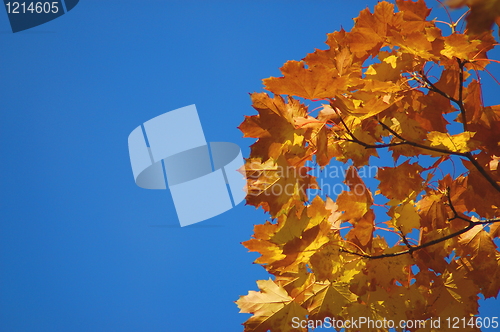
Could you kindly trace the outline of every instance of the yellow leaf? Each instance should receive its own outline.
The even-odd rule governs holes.
[[[331,211],[331,215],[328,217],[328,221],[332,224],[332,229],[339,230],[340,228],[342,212],[341,213],[338,209],[338,205],[329,197],[327,197],[326,202],[325,208],[330,211]]]
[[[451,59],[455,57],[460,59],[469,60],[474,57],[477,51],[477,47],[480,43],[479,39],[470,41],[467,35],[459,34],[455,34],[445,37],[444,36],[445,44],[444,49],[440,52],[445,56]]]
[[[305,145],[302,137],[306,133],[306,129],[296,128],[295,121],[296,118],[303,118],[307,116],[307,108],[297,100],[292,98],[288,98],[288,103],[280,96],[269,97],[266,93],[255,93],[251,95],[254,108],[260,113],[256,116],[246,117],[244,122],[240,125],[239,129],[243,132],[245,137],[254,137],[259,139],[252,147],[251,158],[261,158],[264,162],[270,158],[276,159],[280,156],[288,152],[292,152],[297,156],[306,156],[308,149]]]
[[[492,240],[490,236],[484,229],[484,225],[477,225],[467,232],[460,235],[459,239],[459,243],[463,246],[462,248],[463,252],[469,255],[473,258],[478,258],[481,260],[486,260],[490,257],[494,257],[496,252],[496,246]]]
[[[271,237],[271,241],[276,244],[281,245],[285,244],[290,241],[301,236],[308,226],[310,221],[306,213],[302,211],[298,213],[294,206],[286,215],[282,215],[278,217],[278,229],[276,233]]]
[[[282,249],[277,245],[269,241],[254,238],[249,240],[242,243],[248,250],[254,252],[258,252],[262,255],[254,261],[255,263],[264,264],[272,264],[277,261],[283,260],[287,256],[282,253]]]
[[[405,202],[402,204],[393,208],[393,216],[394,220],[393,222],[395,227],[401,230],[405,235],[412,232],[413,229],[420,229],[420,217],[416,210],[415,206],[414,201],[410,200]]]
[[[369,260],[367,263],[366,268],[368,272],[368,278],[373,279],[376,284],[385,287],[392,285],[396,281],[408,287],[408,276],[410,272],[409,267],[416,263],[410,255],[400,255],[392,257],[387,257],[374,260]],[[384,254],[389,254],[407,250],[408,248],[404,246],[394,246],[383,251]]]
[[[343,310],[347,305],[357,300],[356,299],[355,295],[349,291],[349,284],[345,283],[332,283],[327,281],[325,282],[318,282],[313,285],[313,289],[314,295],[308,309],[310,315],[309,318],[315,320],[322,320],[327,317],[335,317],[340,318]]]
[[[334,275],[341,271],[343,264],[340,254],[339,250],[340,244],[344,241],[338,238],[338,242],[337,246],[331,241],[326,245],[314,254],[310,259],[310,264],[315,276],[317,280],[322,281],[333,278]]]
[[[413,65],[414,57],[407,53],[398,52],[394,51],[391,53],[381,51],[378,56],[383,62],[371,65],[370,65],[365,73],[367,78],[371,79],[385,82],[390,81],[395,82],[400,79],[402,74],[407,71],[411,71],[413,69]]]
[[[241,296],[236,303],[240,309],[240,313],[253,313],[252,317],[244,323],[245,327],[245,331],[263,332],[267,332],[268,330],[285,332],[292,331],[298,331],[292,325],[292,318],[297,317],[304,320],[307,314],[307,310],[303,308],[291,298],[285,290],[277,285],[273,280],[257,280],[260,292],[251,291],[245,296]]]
[[[473,151],[477,147],[478,143],[472,139],[475,133],[471,132],[466,132],[459,134],[455,135],[451,135],[444,133],[433,131],[427,134],[427,138],[430,142],[430,146],[436,147],[455,152],[459,152],[461,153]]]

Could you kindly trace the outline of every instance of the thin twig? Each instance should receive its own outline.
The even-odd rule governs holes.
[[[466,62],[463,62],[457,59],[459,64],[460,71],[459,72],[459,78],[460,82],[459,87],[459,99],[454,98],[438,88],[430,81],[423,71],[420,73],[424,81],[429,89],[439,94],[453,102],[457,105],[460,111],[464,127],[464,131],[467,131],[466,115],[463,100],[463,79],[464,75],[463,72],[463,68]]]
[[[464,104],[463,99],[463,94],[464,74],[463,69],[466,62],[466,61],[461,62],[461,60],[457,58],[460,70],[459,71],[459,81],[460,79],[459,86],[459,96],[458,105],[460,109],[463,125],[464,131],[468,131],[467,128],[467,124],[466,113]]]
[[[342,140],[356,143],[366,148],[383,148],[402,145],[408,145],[427,150],[445,154],[450,155],[454,155],[468,159],[488,182],[500,193],[500,186],[486,171],[479,163],[470,152],[459,152],[433,147],[410,141],[406,139],[386,125],[383,122],[379,121],[379,124],[397,138],[401,140],[400,142],[387,143],[381,144],[369,144],[360,140],[356,138],[352,132],[348,127],[343,119],[341,117],[341,121],[346,130],[351,137],[351,139],[345,138],[339,138],[339,140]]]
[[[453,205],[450,195],[449,189],[448,188],[446,195],[448,199],[448,205],[452,211],[454,215],[448,219],[450,221],[455,219],[459,219],[469,222],[468,226],[460,230],[437,239],[421,244],[417,246],[410,246],[408,243],[407,246],[409,249],[393,253],[390,253],[378,255],[372,255],[356,252],[354,252],[344,248],[341,248],[340,251],[351,254],[361,257],[369,259],[378,259],[390,257],[394,257],[406,254],[411,254],[416,251],[442,242],[460,235],[470,230],[474,227],[479,225],[492,224],[490,223],[500,222],[500,218],[489,219],[481,221],[474,221],[468,218],[466,218],[458,214],[458,213]],[[407,243],[405,237],[403,237],[403,242]]]

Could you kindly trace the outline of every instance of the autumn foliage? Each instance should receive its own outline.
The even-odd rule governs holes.
[[[461,32],[455,21],[447,25],[428,19],[430,11],[424,1],[397,0],[396,5],[383,1],[375,6],[373,13],[368,9],[361,11],[350,32],[342,30],[328,34],[326,50],[317,50],[300,61],[287,61],[281,69],[282,77],[264,79],[265,88],[272,93],[252,93],[251,98],[258,115],[247,116],[240,127],[245,137],[256,138],[246,163],[248,186],[247,204],[263,208],[270,216],[270,220],[255,226],[253,237],[243,245],[261,256],[254,262],[262,265],[274,278],[257,282],[260,291],[251,291],[236,302],[242,312],[253,314],[244,324],[246,331],[307,331],[307,328],[292,328],[292,317],[319,321],[329,316],[339,320],[366,317],[376,320],[428,320],[434,317],[472,317],[478,314],[478,298],[497,297],[500,287],[500,254],[494,241],[500,234],[500,105],[488,106],[483,103],[481,75],[488,75],[488,66],[500,65],[486,55],[497,44],[491,30],[500,15],[500,2],[487,0],[454,1],[450,6],[470,5],[467,27]],[[346,189],[333,199],[326,192],[310,198],[307,192],[319,188],[316,175],[311,173],[311,162],[325,169],[335,161],[347,164],[344,180]],[[362,166],[377,164],[376,185],[368,185],[359,173]],[[388,330],[351,327],[348,331]],[[459,330],[480,331],[479,327],[469,325]],[[432,331],[430,326],[408,330]],[[307,105],[319,105],[319,109],[309,109]],[[450,168],[457,170],[456,174],[447,174]],[[380,198],[384,203],[374,203]]]

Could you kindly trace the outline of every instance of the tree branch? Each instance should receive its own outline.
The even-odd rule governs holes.
[[[430,90],[439,94],[453,102],[457,104],[458,106],[459,102],[459,101],[446,93],[435,86],[427,77],[423,71],[421,71],[420,74],[422,77],[427,88]]]
[[[465,153],[465,157],[472,163],[485,179],[499,192],[500,192],[500,186],[484,169],[479,163],[473,156],[470,152],[466,152],[468,153]]]
[[[379,144],[369,144],[358,139],[354,135],[350,129],[346,124],[342,117],[340,117],[341,122],[348,133],[351,137],[351,139],[345,138],[338,138],[341,140],[352,142],[359,144],[366,148],[384,148],[393,146],[404,145],[408,145],[432,151],[446,154],[467,157],[465,153],[451,151],[449,150],[437,148],[429,146],[406,140],[397,133],[387,126],[380,121],[378,121],[384,128],[390,132],[396,137],[402,141],[398,142]]]
[[[435,92],[439,94],[453,102],[457,105],[460,111],[463,124],[464,131],[467,131],[467,127],[466,114],[465,107],[463,101],[463,83],[464,74],[463,69],[466,62],[462,62],[458,57],[457,59],[459,66],[459,81],[460,79],[459,88],[459,99],[456,99],[438,88],[429,80],[423,71],[420,72],[424,82],[430,90]]]
[[[408,145],[416,147],[427,150],[446,154],[451,155],[455,155],[465,157],[467,157],[465,153],[458,152],[452,151],[445,149],[437,148],[421,144],[411,141],[409,141],[390,128],[390,127],[384,124],[383,122],[379,121],[379,123],[383,128],[387,130],[393,135],[404,142]]]
[[[383,254],[377,255],[371,255],[362,253],[354,252],[350,250],[344,248],[340,248],[340,251],[351,254],[361,257],[369,259],[378,259],[390,257],[394,257],[406,254],[411,254],[416,251],[442,242],[460,235],[470,230],[475,226],[500,222],[500,218],[489,219],[481,221],[474,221],[459,215],[452,203],[449,190],[448,188],[446,195],[448,199],[448,204],[454,215],[448,219],[450,221],[456,219],[460,219],[468,222],[470,224],[468,226],[460,230],[437,239],[421,244],[417,246],[410,246],[405,237],[403,235],[403,240],[409,249],[402,251],[394,253]]]
[[[457,152],[425,145],[411,141],[407,140],[382,122],[378,121],[381,126],[392,134],[392,135],[401,140],[401,142],[397,142],[380,144],[369,144],[360,140],[356,138],[341,116],[340,119],[347,132],[351,137],[351,139],[345,138],[338,138],[342,140],[356,143],[366,148],[385,148],[394,146],[405,145],[413,146],[419,148],[430,151],[432,151],[449,155],[454,155],[466,158],[470,161],[486,180],[500,193],[500,186],[486,171],[479,163],[470,152]]]

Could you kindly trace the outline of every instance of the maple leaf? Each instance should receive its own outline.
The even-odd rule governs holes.
[[[481,42],[477,40],[469,41],[469,38],[465,35],[456,33],[451,35],[444,38],[445,43],[444,48],[441,52],[441,54],[451,59],[455,57],[460,59],[464,59],[468,60],[472,58],[476,53],[477,47]]]
[[[460,134],[454,135],[450,135],[445,133],[430,131],[427,136],[431,146],[446,149],[453,152],[469,152],[473,150],[477,147],[478,143],[472,139],[475,133],[469,132],[465,132]]]
[[[477,225],[467,232],[461,235],[459,240],[459,244],[463,245],[462,252],[469,255],[473,258],[478,258],[478,257],[482,260],[487,260],[489,256],[494,258],[496,250],[496,246],[487,232],[483,230],[484,226]]]
[[[316,188],[314,178],[308,174],[309,168],[304,166],[297,167],[288,163],[282,155],[274,162],[271,158],[263,163],[258,159],[249,159],[245,165],[248,181],[248,188],[247,203],[257,207],[262,206],[264,210],[268,211],[275,217],[292,207],[295,200],[301,201],[305,200],[307,188]]]
[[[329,280],[342,271],[342,262],[339,249],[339,246],[334,246],[331,240],[329,244],[324,246],[323,248],[312,255],[310,259],[310,264],[313,271],[316,277],[320,281]],[[344,241],[338,239],[339,244]]]
[[[290,296],[294,298],[295,302],[300,303],[302,307],[307,308],[307,303],[310,299],[312,295],[310,291],[312,287],[316,281],[315,275],[309,272],[305,265],[301,265],[297,270],[283,273],[276,275],[275,280],[276,284],[285,289]]]
[[[452,0],[447,3],[451,8],[459,8],[466,5],[470,7],[470,12],[466,19],[467,19],[467,28],[471,34],[478,34],[491,29],[494,22],[497,21],[500,16],[500,0]]]
[[[377,173],[377,178],[380,182],[379,187],[380,193],[390,199],[403,200],[408,197],[415,197],[422,189],[423,179],[420,174],[424,168],[417,163],[411,164],[407,161],[396,167],[388,167],[380,168]]]
[[[409,200],[400,205],[392,207],[387,214],[393,218],[392,226],[404,234],[411,233],[413,229],[420,229],[420,217],[416,210],[416,206],[412,200]]]
[[[392,130],[401,135],[404,135],[405,139],[415,141],[419,141],[426,137],[426,131],[422,128],[422,124],[415,118],[415,114],[411,114],[397,113],[392,116],[389,126]],[[411,105],[404,103],[400,107],[407,108]],[[409,154],[415,155],[415,151],[408,151]],[[394,152],[398,146],[394,146],[396,147],[390,147]],[[408,147],[403,147],[403,149],[410,150],[406,148]],[[397,158],[394,159],[397,160]]]
[[[400,256],[388,257],[377,260],[368,261],[366,265],[366,270],[367,278],[372,280],[376,284],[385,287],[391,286],[396,281],[408,287],[408,283],[410,267],[416,263],[411,256],[407,255],[398,255]],[[394,247],[383,250],[382,253],[389,254],[405,250],[406,248],[402,246],[394,246]]]
[[[253,137],[259,139],[252,147],[252,152],[251,157],[260,158],[266,162],[269,158],[276,159],[281,155],[285,153],[289,153],[302,159],[306,155],[308,150],[304,145],[303,135],[305,134],[305,129],[296,128],[294,119],[298,117],[305,117],[307,113],[307,108],[297,100],[289,98],[287,104],[281,96],[270,98],[266,93],[255,93],[251,95],[254,107],[260,114],[256,116],[246,117],[245,121],[240,125],[240,129],[244,133],[245,137]]]
[[[381,94],[377,96],[372,93],[367,94],[360,91],[352,95],[351,100],[340,95],[336,95],[334,100],[332,100],[330,104],[332,108],[337,109],[341,113],[353,116],[358,118],[361,120],[374,116],[382,112],[391,106],[395,102],[398,100],[391,93]]]
[[[350,329],[350,331],[389,331],[393,329],[387,329],[387,320],[402,321],[413,320],[416,312],[420,321],[431,316],[427,314],[419,315],[417,314],[425,310],[425,299],[420,293],[417,287],[413,285],[408,287],[392,288],[387,290],[380,287],[366,293],[359,297],[358,303],[354,303],[347,308],[350,318],[364,319],[368,320],[368,318],[375,322],[379,321],[379,328],[373,325],[369,326],[366,324],[357,329]]]
[[[327,317],[335,316],[340,319],[344,307],[356,300],[355,295],[349,291],[347,283],[316,282],[312,289],[314,296],[307,309],[310,314],[309,318],[315,320],[322,320]]]
[[[423,130],[430,131],[447,132],[448,121],[444,118],[443,114],[454,112],[455,110],[451,105],[450,101],[437,93],[430,91],[427,95],[419,94],[417,98],[418,105],[413,106],[416,112],[414,116],[415,121],[418,123]]]
[[[379,52],[378,57],[382,62],[370,65],[365,72],[366,78],[384,82],[390,81],[395,82],[401,78],[401,74],[407,71],[412,71],[415,69],[414,62],[414,57],[409,54],[398,51],[387,52],[383,51]]]
[[[316,162],[321,166],[325,166],[329,163],[332,156],[330,155],[328,147],[331,143],[332,144],[329,140],[329,131],[323,126],[318,132],[316,136],[317,139],[316,142],[317,151],[316,156]]]
[[[255,263],[263,264],[267,264],[269,265],[277,261],[283,260],[287,256],[283,254],[282,248],[278,245],[268,240],[257,238],[255,238],[241,243],[250,251],[260,252],[261,256],[255,260]]]
[[[491,182],[486,181],[483,174],[473,167],[470,162],[463,160],[462,162],[465,166],[471,168],[466,182],[467,188],[463,195],[464,201],[468,211],[475,211],[480,215],[489,218],[497,217],[500,213],[500,197],[494,187],[492,187]],[[492,181],[499,183],[500,181],[500,177],[495,177],[492,173]],[[481,196],[480,200],[476,199]]]
[[[497,251],[496,256],[496,268],[492,274],[488,275],[481,275],[482,283],[481,287],[481,291],[486,298],[495,297],[495,299],[498,295],[500,290],[500,255]]]
[[[311,257],[317,251],[325,244],[329,241],[328,234],[330,230],[330,225],[326,222],[325,222],[306,230],[298,237],[294,238],[283,245],[283,254],[287,256],[284,259],[273,264],[272,267],[280,271],[288,271],[296,269],[301,264],[308,263]]]
[[[319,66],[315,66],[311,68],[305,68],[304,63],[295,61],[289,61],[280,69],[284,77],[278,78],[274,78],[264,79],[265,88],[276,94],[286,94],[311,99],[320,99],[334,96],[338,93],[344,91],[339,89],[345,86],[348,80],[345,76],[339,76],[338,70]]]
[[[491,238],[500,237],[500,223],[496,223],[490,226],[490,234]]]
[[[349,186],[350,190],[349,192],[343,192],[338,196],[337,201],[338,209],[345,212],[341,218],[345,220],[353,220],[362,218],[369,210],[373,202],[373,198],[369,190],[359,176],[355,168],[351,166],[346,173],[345,183]]]
[[[451,98],[456,99],[459,97],[459,78],[457,75],[456,70],[448,68],[442,71],[440,78],[434,85],[436,89],[440,91]],[[441,96],[441,98],[448,98]]]
[[[461,263],[467,272],[468,278],[472,280],[480,288],[482,293],[487,297],[496,296],[500,288],[494,289],[491,275],[495,275],[498,269],[497,251],[496,246],[491,237],[486,231],[484,231],[482,226],[476,226],[460,236],[459,242],[459,246],[456,253],[462,257]]]
[[[314,52],[307,55],[304,59],[308,66],[322,66],[334,68],[338,72],[339,76],[346,77],[359,77],[362,68],[359,63],[361,59],[357,58],[348,45],[346,39],[349,36],[344,29],[328,34],[326,44],[330,47],[326,50],[317,50]]]
[[[304,319],[307,314],[307,310],[303,308],[290,297],[284,289],[279,287],[276,283],[271,280],[259,280],[257,283],[261,292],[249,291],[248,295],[240,297],[239,301],[236,301],[241,313],[252,313],[253,315],[245,324],[245,328],[257,332],[267,332],[268,330],[285,332],[290,331],[297,331],[291,324],[293,317]]]
[[[406,21],[425,21],[428,16],[431,12],[431,9],[428,8],[425,1],[421,0],[415,1],[417,2],[412,1],[396,0],[397,5],[399,10],[403,13],[403,19]]]
[[[329,197],[327,197],[325,207],[327,210],[331,211],[331,215],[328,217],[328,221],[332,224],[332,229],[337,230],[341,229],[340,228],[342,212],[338,211],[338,205]]]
[[[452,252],[457,242],[455,238],[448,239],[444,241],[439,241],[437,240],[445,238],[451,234],[451,231],[448,227],[443,229],[438,229],[429,231],[425,229],[421,234],[420,239],[420,243],[428,243],[434,241],[438,241],[435,245],[426,247],[416,251],[414,255],[419,269],[424,270],[430,269],[438,273],[443,273],[446,269],[448,265],[446,260]]]
[[[448,218],[448,212],[444,203],[446,202],[446,198],[443,194],[432,191],[427,194],[417,203],[417,207],[419,210],[419,214],[421,218],[421,225],[426,228],[430,230],[439,229],[446,227],[447,222]]]
[[[481,88],[479,83],[477,80],[473,80],[468,86],[465,90],[464,106],[466,110],[467,120],[468,122],[472,122],[477,123],[481,116],[483,105],[481,96],[480,91]]]
[[[500,140],[500,104],[495,106],[491,106],[485,107],[481,110],[481,114],[477,124],[472,124],[468,127],[476,132],[475,139],[481,142],[481,148],[485,151],[490,153],[493,155],[500,155],[500,146],[498,143]]]
[[[279,271],[282,273],[296,270],[299,265],[304,263],[308,263],[310,258],[329,240],[329,235],[332,231],[331,216],[327,217],[328,211],[325,203],[318,195],[307,208],[301,207],[297,209],[294,205],[286,214],[279,215],[277,224],[267,223],[261,226],[255,228],[254,238],[243,243],[250,251],[257,251],[263,255],[254,262],[262,264],[266,264],[266,268],[270,271]]]
[[[445,271],[441,275],[434,278],[434,282],[431,291],[430,302],[436,302],[433,306],[434,314],[442,319],[450,317],[458,317],[455,315],[460,315],[460,317],[469,317],[478,314],[478,307],[477,300],[480,298],[477,296],[478,288],[473,282],[465,277],[465,271],[462,269],[457,269],[452,265]]]

